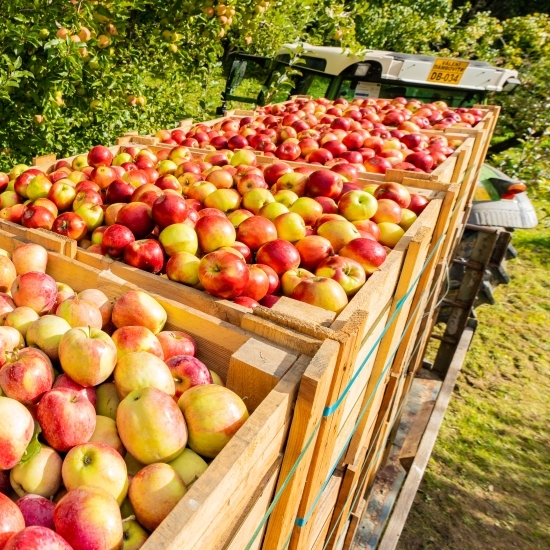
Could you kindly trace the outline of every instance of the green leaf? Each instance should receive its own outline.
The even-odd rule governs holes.
[[[42,430],[38,422],[35,421],[34,426],[34,430],[32,438],[27,447],[24,454],[20,461],[20,464],[26,463],[40,452],[41,448],[41,444],[38,440],[38,437]]]

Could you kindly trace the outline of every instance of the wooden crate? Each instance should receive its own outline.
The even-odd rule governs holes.
[[[172,513],[153,534],[144,548],[159,550],[180,547],[201,549],[214,548],[242,549],[252,537],[258,523],[270,504],[280,469],[295,402],[302,378],[334,366],[339,346],[334,342],[319,343],[315,359],[283,347],[271,344],[261,337],[194,309],[152,293],[168,313],[167,329],[185,331],[196,339],[198,346],[197,356],[224,379],[228,386],[244,398],[252,415],[232,440],[191,488]],[[54,252],[49,252],[47,272],[57,281],[67,283],[77,292],[89,288],[99,288],[114,300],[124,293],[139,288],[107,272],[97,270]],[[27,241],[0,230],[0,247],[10,252]],[[271,379],[271,385],[264,385],[266,375]],[[246,372],[246,385],[241,381]],[[260,538],[254,548],[259,548]]]

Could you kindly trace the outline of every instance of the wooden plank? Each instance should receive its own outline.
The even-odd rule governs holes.
[[[447,408],[467,352],[475,331],[467,327],[461,337],[449,369],[436,401],[433,411],[420,444],[415,460],[404,484],[383,537],[377,550],[395,550],[398,541],[430,457]]]
[[[264,545],[265,550],[279,550],[283,548],[289,534],[292,530],[305,483],[311,458],[314,451],[318,426],[321,421],[322,414],[339,351],[339,344],[331,340],[326,339],[304,373],[295,407],[292,427],[289,435],[277,491],[286,483],[286,487],[274,509],[269,522]],[[287,476],[302,453],[304,453],[292,477],[287,483]]]
[[[226,378],[226,387],[241,396],[246,396],[245,402],[249,411],[254,411],[274,388],[296,360],[298,355],[276,348],[265,346],[265,343],[251,338],[230,357],[229,368]]]
[[[356,534],[359,524],[361,518],[366,505],[366,500],[363,498],[359,498],[356,503],[352,512],[350,516],[350,524],[347,531],[343,546],[343,550],[348,550],[350,549]]]
[[[321,550],[324,546],[330,525],[330,520],[343,478],[343,472],[336,471],[327,485],[319,501],[319,504],[312,520],[312,529],[310,542],[303,548],[310,548],[313,550]]]
[[[336,316],[335,313],[324,309],[282,296],[272,308],[272,311],[291,316],[306,319],[310,322],[320,326],[330,326]]]
[[[431,400],[423,403],[406,437],[399,454],[399,460],[406,472],[409,472],[419,447],[421,439],[423,435],[435,405],[435,400]]]

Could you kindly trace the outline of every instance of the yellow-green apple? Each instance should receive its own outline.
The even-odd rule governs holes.
[[[173,161],[168,159],[167,159],[160,161],[156,168],[160,176],[167,174],[173,174],[176,170],[178,165]]]
[[[227,388],[214,384],[194,386],[182,394],[178,402],[179,408],[183,411],[189,432],[189,447],[203,457],[214,458],[219,454],[247,419],[249,415],[245,404],[239,396]]]
[[[88,152],[87,159],[87,164],[92,167],[105,166],[110,166],[112,163],[114,157],[112,153],[108,148],[104,146],[99,145],[94,147]]]
[[[19,331],[24,338],[26,338],[27,331],[31,324],[39,318],[39,315],[31,308],[22,306],[24,307],[17,308],[7,314],[5,319],[4,326],[12,327]]]
[[[73,182],[75,185],[83,181],[87,181],[89,179],[87,175],[83,171],[77,170],[74,171],[69,173],[68,172],[67,178],[68,180]]]
[[[357,292],[364,284],[366,280],[366,276],[365,271],[359,263],[352,259],[341,256],[333,256],[321,262],[314,273],[318,277],[327,277],[332,279],[339,283],[347,294],[348,298],[354,296]]]
[[[17,276],[17,272],[13,263],[10,259],[4,256],[0,256],[0,292],[4,293],[9,292],[14,281]]]
[[[123,225],[119,224],[115,224],[108,227],[104,232],[101,244],[103,252],[113,258],[118,258],[122,256],[126,247],[136,240],[131,230]]]
[[[14,502],[4,494],[0,493],[0,548],[4,548],[9,539],[18,533],[22,532],[25,528],[24,518],[20,510]]]
[[[59,359],[59,347],[62,336],[72,328],[66,320],[54,315],[46,315],[34,321],[29,327],[26,336],[27,346],[36,347],[43,351],[51,360],[56,361]]]
[[[100,193],[90,189],[85,189],[79,191],[75,188],[77,194],[74,200],[72,205],[73,211],[77,211],[83,204],[88,203],[98,205],[102,205],[103,203]],[[88,184],[85,182],[79,185]]]
[[[312,277],[315,275],[304,268],[298,268],[287,271],[283,274],[281,278],[281,282],[282,292],[284,296],[290,297],[294,289],[302,279]]]
[[[398,225],[394,223],[388,222],[382,222],[378,224],[380,229],[381,234],[379,243],[390,248],[394,248],[406,231]]]
[[[116,330],[112,335],[112,339],[117,349],[117,357],[119,360],[125,355],[129,353],[140,352],[147,352],[152,354],[163,360],[165,359],[163,350],[159,340],[149,329],[142,326],[125,326]]]
[[[78,294],[78,298],[89,302],[93,304],[98,307],[102,315],[103,323],[103,327],[110,321],[113,305],[107,297],[103,292],[97,289],[86,289]]]
[[[249,273],[247,266],[237,255],[224,251],[216,251],[205,255],[200,261],[198,274],[200,282],[206,291],[215,296],[222,298],[233,298],[240,295],[248,283]]]
[[[245,219],[237,228],[236,238],[238,241],[243,243],[253,251],[256,251],[265,243],[275,240],[277,237],[277,230],[273,222],[266,218],[257,215]]]
[[[116,423],[112,418],[106,416],[98,415],[96,417],[96,427],[89,441],[91,443],[101,443],[110,447],[116,451],[121,457],[125,456],[126,452],[118,434]]]
[[[39,452],[31,457],[27,461],[18,463],[10,472],[10,482],[13,489],[18,496],[22,497],[28,494],[35,494],[49,499],[55,495],[61,485],[61,470],[63,461],[59,454],[53,449],[45,445],[41,445]]]
[[[253,151],[242,149],[233,154],[230,160],[230,164],[233,166],[245,165],[250,166],[256,166],[257,162],[256,156]]]
[[[55,388],[46,393],[38,405],[37,414],[38,421],[42,429],[42,433],[49,445],[59,452],[65,452],[74,446],[89,441],[95,429],[96,414],[93,406],[88,399],[76,391],[66,388]]]
[[[44,497],[37,494],[28,494],[16,500],[16,504],[20,510],[24,518],[26,527],[38,526],[41,527],[46,527],[50,529],[54,529],[53,516],[56,504],[47,498]]]
[[[124,250],[124,262],[133,267],[155,274],[160,272],[164,265],[164,253],[163,249],[157,240],[153,239],[142,239],[130,243]]]
[[[164,249],[165,253],[170,256],[180,252],[186,252],[193,255],[198,251],[198,240],[196,232],[194,229],[185,223],[178,223],[167,227],[159,234],[159,240]]]
[[[217,373],[210,369],[210,373],[212,377],[213,382],[212,383],[217,385],[224,386],[224,383],[220,376]]]
[[[299,197],[290,207],[290,212],[295,213],[301,216],[307,226],[312,226],[319,217],[323,215],[323,209],[320,203],[309,197]]]
[[[146,542],[149,536],[143,527],[139,524],[137,520],[128,517],[123,520],[123,550],[139,550]]]
[[[227,214],[238,209],[241,201],[241,198],[238,192],[234,189],[230,189],[220,189],[208,195],[204,201],[204,206],[207,208],[215,208]]]
[[[248,210],[242,209],[238,209],[228,214],[227,217],[233,224],[236,229],[241,222],[248,218],[253,216],[254,214]]]
[[[162,331],[157,336],[164,353],[164,359],[167,360],[177,355],[194,356],[196,353],[196,344],[194,339],[189,335],[181,331]]]
[[[167,464],[158,463],[147,466],[138,472],[132,480],[129,492],[129,497],[139,523],[150,531],[156,529],[168,515],[186,493],[187,489],[181,477],[176,470]]]
[[[301,261],[300,264],[303,268],[312,271],[314,271],[321,262],[335,253],[329,240],[323,237],[316,235],[311,235],[305,237],[296,243],[295,246],[299,253]]]
[[[115,166],[120,166],[125,163],[132,162],[133,159],[131,155],[127,153],[123,152],[124,153],[120,153],[113,158],[112,165]]]
[[[299,197],[303,197],[306,193],[307,187],[307,176],[301,173],[294,171],[283,175],[276,181],[275,188],[276,194],[281,191],[286,190],[291,191]]]
[[[91,245],[89,244],[85,247],[84,244],[86,240],[82,241],[80,244],[81,247],[88,248],[93,245],[97,245],[101,246],[103,240],[103,236],[108,227],[108,226],[104,225],[97,228],[92,232],[90,239]]]
[[[39,198],[46,198],[52,186],[51,182],[46,175],[42,174],[33,178],[29,183],[26,189],[27,198],[33,201]]]
[[[207,196],[212,193],[218,189],[212,183],[204,181],[199,181],[190,185],[187,192],[187,198],[198,200],[202,204],[203,204]]]
[[[282,239],[276,239],[265,244],[258,250],[256,258],[258,263],[265,264],[272,268],[279,276],[285,272],[298,267],[300,263],[300,255],[294,246],[290,243]]]
[[[268,276],[263,269],[255,265],[248,265],[249,275],[248,282],[240,297],[245,297],[257,301],[261,300],[268,292],[270,285]]]
[[[352,222],[353,224],[360,232],[364,232],[368,233],[374,237],[374,239],[378,241],[380,237],[380,231],[378,225],[371,220],[360,220]]]
[[[72,328],[81,327],[89,327],[101,329],[103,324],[103,319],[100,310],[95,305],[90,302],[76,297],[65,299],[57,308],[56,315],[66,321]]]
[[[178,165],[182,163],[191,159],[191,153],[187,147],[183,146],[179,146],[173,148],[170,152],[168,158],[173,161]]]
[[[60,180],[51,187],[48,194],[48,199],[54,203],[60,211],[68,210],[71,206],[76,196],[76,192],[74,187]]]
[[[363,238],[359,238],[352,241],[340,250],[339,255],[354,260],[362,266],[366,274],[370,275],[380,268],[387,256],[384,246],[373,240]]]
[[[256,215],[260,211],[263,206],[270,203],[275,202],[273,195],[268,189],[260,188],[254,188],[245,194],[242,199],[242,206]]]
[[[401,207],[406,209],[409,205],[412,197],[406,187],[400,184],[391,182],[386,182],[381,184],[380,184],[373,194],[376,199],[390,199],[397,203]]]
[[[72,380],[85,387],[98,385],[105,381],[113,372],[117,359],[117,349],[111,338],[102,330],[91,327],[78,327],[67,331],[62,337],[59,344],[59,360],[64,371]]]
[[[166,274],[170,280],[182,283],[191,286],[196,286],[199,282],[198,272],[200,260],[194,255],[187,252],[177,252],[171,256],[166,265]]]
[[[69,377],[65,373],[56,378],[52,388],[67,388],[75,390],[81,394],[89,400],[91,404],[95,407],[97,402],[97,394],[96,389],[92,386],[85,387],[75,382]]]
[[[103,224],[104,217],[104,213],[103,208],[99,205],[93,203],[85,202],[75,211],[87,224],[88,231],[92,231]]]
[[[303,239],[306,235],[306,225],[304,220],[301,215],[291,211],[287,213],[282,214],[276,218],[273,222],[276,229],[277,238],[286,240],[290,242],[295,242]]]
[[[282,204],[288,208],[299,198],[297,194],[292,191],[287,189],[282,190],[278,191],[274,194],[275,201]]]
[[[167,360],[166,363],[170,371],[175,384],[175,399],[177,400],[188,389],[197,385],[212,384],[212,377],[208,368],[200,361],[194,357],[189,355],[176,355]]]
[[[379,224],[383,222],[387,222],[395,224],[399,224],[401,220],[402,216],[402,208],[394,201],[390,199],[380,199],[378,202],[378,208],[375,214],[371,218],[375,223]]]
[[[236,231],[232,224],[227,218],[219,216],[206,216],[199,219],[195,225],[195,229],[201,250],[206,253],[211,252],[223,246],[230,246],[236,241]]]
[[[129,228],[137,239],[141,239],[150,234],[154,227],[155,223],[152,217],[152,211],[150,206],[141,202],[135,202],[124,205],[119,211],[117,215],[116,222]]]
[[[66,454],[62,467],[62,477],[65,488],[69,491],[82,487],[96,486],[105,490],[115,498],[120,506],[126,496],[128,489],[128,479],[126,465],[121,455],[113,448],[102,443],[94,442],[87,442],[74,447]]]
[[[100,549],[121,549],[123,544],[123,531],[121,514],[118,503],[110,493],[100,487],[90,486],[83,486],[68,492],[59,502],[54,512],[54,521],[56,532],[67,541],[72,548],[77,549],[89,548]]]
[[[25,199],[28,199],[27,190],[28,186],[35,177],[44,175],[41,171],[36,168],[30,168],[32,169],[26,170],[16,177],[13,181],[13,189],[10,190],[15,192],[16,194]],[[7,188],[9,192],[9,187],[7,187]]]
[[[118,360],[114,373],[114,379],[118,394],[123,399],[134,390],[142,388],[154,387],[172,396],[175,396],[175,383],[170,371],[165,362],[149,352],[131,352],[124,355]]]
[[[26,354],[23,352],[15,352],[10,355],[0,371],[0,386],[5,396],[16,400],[25,405],[33,405],[37,403],[44,394],[52,388],[53,380],[53,372],[50,363],[43,357],[37,354]]]
[[[277,217],[281,215],[289,212],[289,210],[286,206],[279,202],[274,202],[266,205],[262,207],[258,213],[258,216],[264,217],[271,221],[273,221]]]
[[[344,220],[331,220],[321,225],[317,230],[318,235],[327,239],[331,244],[335,253],[338,253],[341,248],[354,239],[358,238],[361,236],[358,230],[351,222]]]
[[[129,291],[124,294],[116,301],[113,309],[112,318],[114,325],[118,328],[125,326],[144,326],[156,334],[162,331],[167,319],[167,314],[163,307],[153,298],[144,292],[140,291]]]
[[[112,382],[104,383],[98,386],[96,390],[97,394],[97,398],[96,409],[97,415],[106,417],[116,420],[116,411],[121,400],[118,395],[115,384]]]
[[[400,223],[398,224],[406,231],[407,231],[417,219],[417,215],[412,211],[406,208],[403,208],[402,213],[402,218]]]
[[[181,477],[187,488],[189,489],[192,484],[205,472],[209,465],[202,458],[190,448],[186,448],[180,455],[170,462],[168,463]]]
[[[55,217],[51,212],[51,211],[46,208],[39,206],[29,205],[22,216],[22,225],[30,229],[44,229],[51,230]]]
[[[349,221],[366,220],[372,218],[376,213],[379,207],[378,202],[373,195],[361,190],[354,190],[346,193],[340,198],[338,205],[339,213],[345,217]]]
[[[187,427],[182,413],[171,396],[156,388],[149,387],[135,390],[122,400],[117,409],[116,422],[120,437],[125,447],[131,455],[143,464],[151,464],[157,462],[168,462],[178,456],[183,450],[187,443]]]
[[[341,195],[344,181],[340,175],[330,170],[316,170],[308,178],[307,188],[309,195],[313,197],[322,196],[330,198],[337,198]]]
[[[291,296],[294,299],[325,309],[339,313],[346,307],[348,300],[346,293],[340,284],[332,279],[323,277],[310,277],[302,280],[294,289]]]

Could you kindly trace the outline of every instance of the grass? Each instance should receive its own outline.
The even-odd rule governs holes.
[[[507,269],[512,278],[511,284],[497,288],[497,304],[478,308],[479,325],[462,371],[431,459],[398,546],[399,550],[461,550],[516,549],[529,550],[550,549],[550,376],[550,230],[545,220],[534,230],[516,231],[513,242],[520,256],[509,262]]]

